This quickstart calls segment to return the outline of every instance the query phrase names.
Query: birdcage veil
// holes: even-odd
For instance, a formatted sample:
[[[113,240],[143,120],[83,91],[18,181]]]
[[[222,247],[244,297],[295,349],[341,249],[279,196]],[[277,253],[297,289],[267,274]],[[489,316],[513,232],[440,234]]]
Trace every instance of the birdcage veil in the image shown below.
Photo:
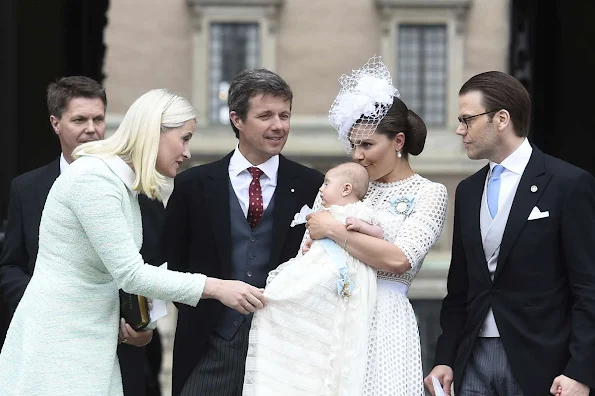
[[[399,98],[401,93],[392,85],[392,78],[388,68],[382,61],[382,56],[374,56],[363,66],[359,69],[352,71],[352,75],[342,75],[339,80],[341,88],[329,111],[329,121],[338,132],[339,138],[344,144],[347,152],[351,152],[353,145],[358,145],[373,134],[378,124],[384,117],[392,105],[395,96]]]

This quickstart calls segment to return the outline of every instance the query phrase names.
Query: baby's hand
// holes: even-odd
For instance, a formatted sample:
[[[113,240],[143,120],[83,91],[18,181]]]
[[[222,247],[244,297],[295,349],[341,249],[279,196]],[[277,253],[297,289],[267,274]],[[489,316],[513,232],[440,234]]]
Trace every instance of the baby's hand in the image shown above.
[[[302,254],[303,254],[307,253],[310,249],[313,242],[313,240],[309,238],[307,238],[305,242],[303,247],[302,248]]]
[[[346,229],[351,231],[360,232],[360,229],[361,231],[363,225],[363,221],[357,218],[353,217],[347,217],[346,220]]]

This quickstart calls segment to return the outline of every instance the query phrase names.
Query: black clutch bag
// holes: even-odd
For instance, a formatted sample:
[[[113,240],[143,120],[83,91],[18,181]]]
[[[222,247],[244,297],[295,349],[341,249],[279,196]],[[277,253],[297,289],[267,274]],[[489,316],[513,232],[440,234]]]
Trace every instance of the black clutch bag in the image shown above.
[[[120,316],[136,331],[140,330],[147,326],[150,322],[149,307],[146,297],[127,293],[120,289],[119,291],[120,305]]]

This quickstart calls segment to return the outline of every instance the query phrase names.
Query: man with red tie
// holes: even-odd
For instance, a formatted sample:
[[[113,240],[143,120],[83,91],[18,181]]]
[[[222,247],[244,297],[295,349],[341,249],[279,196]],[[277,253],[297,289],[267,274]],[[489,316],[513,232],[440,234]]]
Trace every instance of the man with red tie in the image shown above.
[[[287,140],[290,128],[291,109],[293,94],[286,82],[276,74],[266,69],[254,69],[241,72],[230,84],[228,99],[230,123],[239,141],[236,149],[219,161],[189,169],[176,177],[174,191],[168,204],[164,234],[164,253],[170,269],[198,273],[219,278],[243,281],[260,288],[264,287],[268,272],[296,255],[305,230],[304,226],[289,227],[294,215],[305,204],[311,206],[323,181],[323,174],[289,160],[280,154]],[[178,321],[174,346],[173,379],[173,395],[207,395],[230,396],[241,395],[251,318],[256,306],[251,304],[252,296],[246,296],[247,302],[244,315],[217,302],[206,301],[195,308],[179,304]]]

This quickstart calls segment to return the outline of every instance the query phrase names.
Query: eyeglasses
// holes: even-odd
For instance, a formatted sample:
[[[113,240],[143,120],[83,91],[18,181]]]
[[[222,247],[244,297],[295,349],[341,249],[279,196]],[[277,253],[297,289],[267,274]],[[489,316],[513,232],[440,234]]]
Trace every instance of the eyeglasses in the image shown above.
[[[479,116],[497,112],[498,111],[488,111],[486,112],[466,117],[457,117],[459,122],[465,126],[465,128],[469,128],[468,120],[469,122],[469,120]]]

